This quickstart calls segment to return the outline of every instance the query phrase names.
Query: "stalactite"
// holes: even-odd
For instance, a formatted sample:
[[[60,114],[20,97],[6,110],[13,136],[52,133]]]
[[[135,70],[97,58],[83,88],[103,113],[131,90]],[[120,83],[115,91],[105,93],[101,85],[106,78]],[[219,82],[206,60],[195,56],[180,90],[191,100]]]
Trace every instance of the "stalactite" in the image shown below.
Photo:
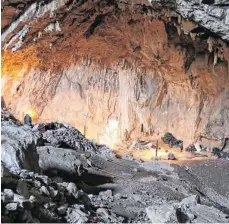
[[[209,37],[207,41],[208,45],[208,49],[210,53],[211,52],[213,51],[214,39],[211,37]]]
[[[196,33],[190,33],[191,38],[194,42],[196,38]]]
[[[218,50],[216,48],[214,51],[214,60],[213,64],[216,65],[218,60]]]

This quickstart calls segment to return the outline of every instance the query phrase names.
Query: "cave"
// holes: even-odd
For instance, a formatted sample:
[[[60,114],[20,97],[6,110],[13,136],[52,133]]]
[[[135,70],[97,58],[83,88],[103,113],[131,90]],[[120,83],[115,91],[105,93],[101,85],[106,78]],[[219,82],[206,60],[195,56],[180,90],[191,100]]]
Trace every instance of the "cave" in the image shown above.
[[[1,122],[2,200],[2,219],[4,223],[18,222],[107,223],[189,223],[193,222],[212,223],[228,222],[229,208],[228,190],[229,140],[229,42],[228,9],[214,0],[166,1],[130,0],[122,1],[84,0],[80,1],[62,0],[51,0],[47,1],[27,0],[21,6],[15,1],[4,0],[2,4],[2,73]]]

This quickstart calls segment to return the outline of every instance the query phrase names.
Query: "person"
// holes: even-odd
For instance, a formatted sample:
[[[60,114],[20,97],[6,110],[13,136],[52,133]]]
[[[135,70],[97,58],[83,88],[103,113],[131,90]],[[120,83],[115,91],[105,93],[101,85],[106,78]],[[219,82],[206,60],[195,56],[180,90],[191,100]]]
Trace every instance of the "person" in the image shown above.
[[[29,125],[27,126],[32,126],[32,119],[30,115],[28,114],[26,114],[24,118],[24,124]]]
[[[181,153],[183,150],[183,141],[179,140],[180,141],[177,141],[176,145],[180,150]]]
[[[56,122],[56,128],[58,129],[62,127],[61,123],[60,122]]]
[[[168,156],[168,160],[176,160],[176,159],[175,155],[171,152],[169,152]]]

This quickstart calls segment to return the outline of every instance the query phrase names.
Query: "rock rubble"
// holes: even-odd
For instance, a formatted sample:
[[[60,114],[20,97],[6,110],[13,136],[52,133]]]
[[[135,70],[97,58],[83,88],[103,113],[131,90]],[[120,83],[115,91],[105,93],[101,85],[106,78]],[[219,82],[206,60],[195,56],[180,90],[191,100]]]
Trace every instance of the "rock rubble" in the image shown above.
[[[32,127],[25,125],[18,124],[14,121],[10,122],[2,121],[2,164],[1,168],[2,180],[1,202],[2,206],[2,223],[23,222],[82,223],[118,223],[181,222],[227,222],[227,207],[228,202],[225,198],[220,205],[218,198],[222,198],[221,192],[216,193],[217,197],[211,194],[211,190],[200,189],[204,184],[197,184],[198,191],[193,190],[192,183],[198,183],[193,176],[189,177],[190,170],[181,167],[177,170],[167,164],[156,161],[148,163],[144,163],[126,159],[118,159],[103,145],[98,145],[87,139],[76,129],[68,125],[63,124],[57,128],[50,124],[44,126],[53,128],[43,130],[44,124],[37,124]],[[191,184],[187,184],[188,179],[192,179]],[[198,192],[204,192],[205,196]]]
[[[2,208],[2,222],[51,222],[55,223],[58,222],[83,223],[87,221],[90,216],[90,211],[85,209],[83,201],[85,196],[87,198],[86,194],[79,190],[74,183],[56,183],[46,176],[42,175],[22,169],[20,172],[12,173],[10,177],[3,174],[2,181],[2,190],[1,194]],[[78,203],[80,199],[82,203]]]

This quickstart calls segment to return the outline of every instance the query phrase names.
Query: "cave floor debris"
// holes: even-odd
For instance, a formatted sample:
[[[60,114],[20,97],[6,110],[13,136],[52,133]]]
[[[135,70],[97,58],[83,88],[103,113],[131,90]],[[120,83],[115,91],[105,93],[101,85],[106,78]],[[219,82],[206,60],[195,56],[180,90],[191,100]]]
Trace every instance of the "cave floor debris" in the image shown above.
[[[204,161],[213,160],[217,158],[210,152],[205,151],[197,152],[196,151],[192,152],[184,150],[181,153],[181,150],[177,148],[174,147],[172,148],[167,145],[161,141],[159,141],[159,148],[157,153],[158,155],[158,160],[168,163],[173,164],[181,164],[194,163],[200,161]],[[156,144],[156,140],[152,141],[148,141],[148,145],[144,148],[140,149],[133,147],[129,146],[132,144],[123,142],[123,143],[117,145],[115,149],[113,150],[118,157],[123,158],[123,157],[132,158],[139,161],[143,161],[150,162],[155,160],[156,158],[156,150],[155,146]],[[170,152],[173,153],[176,159],[174,160],[168,160],[168,155]]]
[[[224,159],[197,161],[193,163],[170,164],[160,160],[142,161],[127,157],[119,158],[106,147],[99,145],[85,138],[77,129],[65,124],[60,128],[43,132],[39,128],[26,126],[3,121],[2,130],[2,169],[2,214],[3,222],[68,222],[72,223],[103,222],[107,223],[134,222],[146,223],[158,221],[165,222],[218,222],[228,222],[229,212],[229,203],[228,190],[229,180],[228,169],[229,161]],[[33,166],[29,162],[33,149]],[[18,150],[23,156],[19,158]],[[22,140],[27,135],[27,141]],[[35,163],[40,166],[34,168]],[[10,147],[11,152],[7,151]]]

